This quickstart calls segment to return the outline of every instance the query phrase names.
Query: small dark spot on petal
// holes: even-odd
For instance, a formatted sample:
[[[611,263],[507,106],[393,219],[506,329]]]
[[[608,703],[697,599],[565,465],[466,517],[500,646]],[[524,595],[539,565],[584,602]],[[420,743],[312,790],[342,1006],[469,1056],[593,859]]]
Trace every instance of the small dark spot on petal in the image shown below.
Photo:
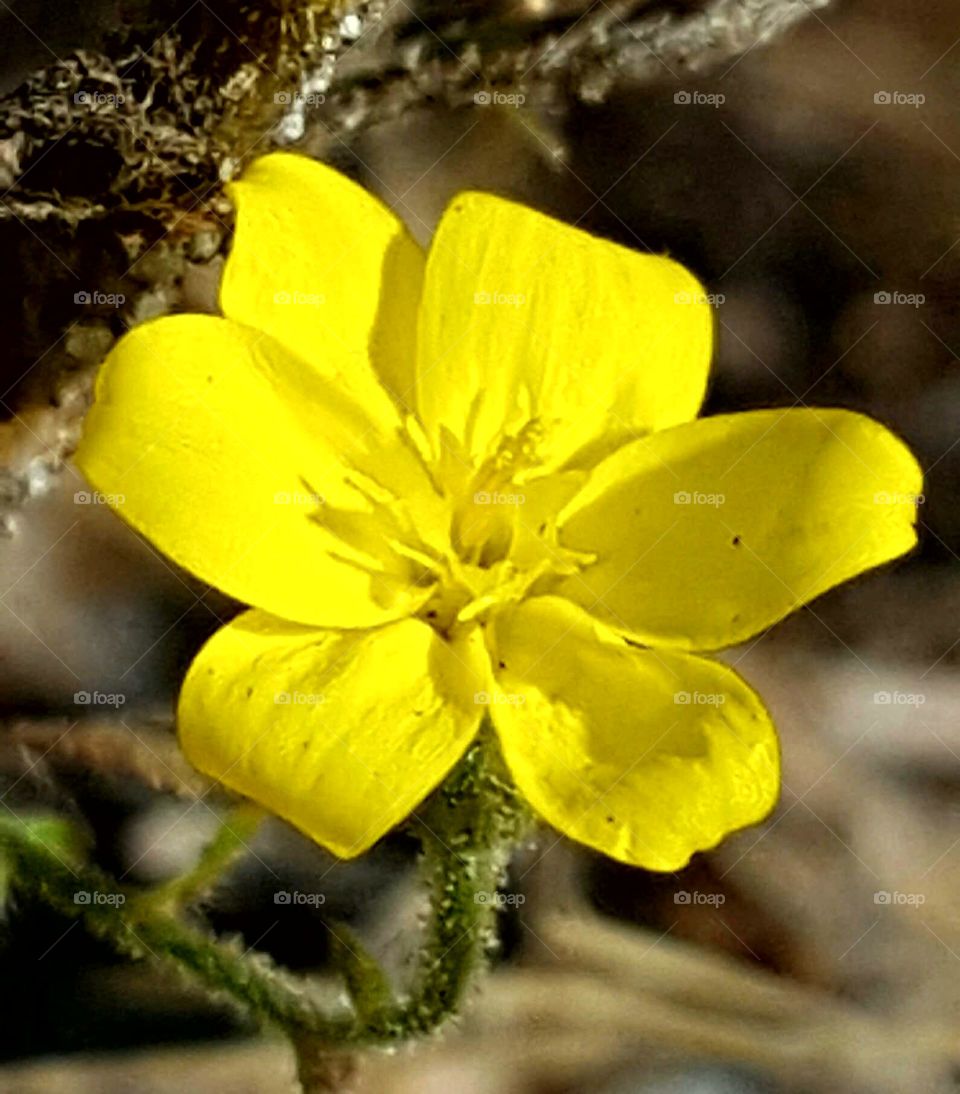
[[[742,541],[740,535],[735,535],[731,542],[733,547],[739,547]]]
[[[246,697],[249,698],[253,695],[254,690],[252,686],[248,686],[246,689]]]
[[[608,823],[614,823],[615,819],[614,816],[610,815],[606,817],[607,824]]]
[[[498,660],[498,667],[502,669],[506,669],[506,662],[502,660]]]

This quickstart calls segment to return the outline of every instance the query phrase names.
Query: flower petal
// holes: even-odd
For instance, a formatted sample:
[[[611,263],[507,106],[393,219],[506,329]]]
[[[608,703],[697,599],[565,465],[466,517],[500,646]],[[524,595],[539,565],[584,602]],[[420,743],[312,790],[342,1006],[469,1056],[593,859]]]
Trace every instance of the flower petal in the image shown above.
[[[636,649],[593,622],[581,609],[556,597],[529,600],[499,619],[495,631],[499,691],[491,697],[493,717],[508,765],[521,792],[542,817],[566,835],[623,862],[663,871],[682,869],[694,852],[710,849],[731,832],[762,820],[775,804],[779,786],[779,755],[775,732],[760,700],[731,668],[683,653]]]
[[[221,287],[221,306],[225,316],[265,331],[306,360],[324,357],[349,363],[344,378],[364,399],[379,378],[403,406],[413,401],[416,315],[423,277],[424,255],[397,217],[369,193],[341,173],[300,155],[276,152],[258,159],[229,188],[237,207],[236,235]]]
[[[871,419],[841,409],[795,409],[760,411],[707,418],[627,445],[595,469],[586,488],[560,517],[561,545],[595,555],[598,561],[567,581],[560,590],[614,628],[625,630],[644,643],[707,650],[730,646],[753,636],[828,589],[910,550],[915,543],[916,500],[922,488],[922,472],[901,440]]]
[[[696,414],[704,393],[712,341],[712,319],[700,285],[687,270],[667,258],[634,252],[508,201],[480,192],[460,194],[444,213],[429,251],[418,333],[417,390],[421,418],[439,451],[448,441],[448,434],[460,440],[476,464],[492,454],[501,435],[515,435],[534,419],[540,432],[540,458],[549,471],[570,462],[584,467],[638,435],[686,421]]]
[[[101,369],[95,403],[86,419],[76,462],[98,490],[122,499],[117,512],[160,549],[198,577],[241,600],[298,622],[334,626],[370,626],[405,615],[430,593],[412,586],[413,572],[387,552],[378,558],[361,549],[353,550],[333,531],[342,509],[373,508],[347,481],[358,472],[377,479],[385,498],[422,498],[428,509],[435,499],[422,464],[394,430],[372,424],[362,407],[267,335],[217,317],[185,315],[161,319],[136,328],[119,342]]]
[[[410,812],[438,784],[466,749],[478,726],[482,711],[473,701],[483,652],[476,639],[453,648],[422,623],[410,619],[373,631],[337,633],[294,626],[252,610],[217,632],[200,651],[184,682],[178,709],[180,740],[187,758],[204,773],[271,809],[338,856],[358,856]]]

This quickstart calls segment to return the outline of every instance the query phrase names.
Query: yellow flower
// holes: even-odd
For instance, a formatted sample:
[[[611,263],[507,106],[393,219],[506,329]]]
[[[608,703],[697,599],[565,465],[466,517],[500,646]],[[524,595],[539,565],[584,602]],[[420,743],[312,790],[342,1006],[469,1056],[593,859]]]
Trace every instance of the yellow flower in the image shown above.
[[[254,607],[223,627],[199,653],[184,682],[177,713],[182,746],[197,768],[281,815],[339,856],[358,855],[414,809],[463,755],[488,712],[516,785],[537,812],[561,832],[627,863],[668,871],[769,812],[778,792],[778,747],[770,719],[756,695],[730,667],[691,651],[714,651],[754,636],[826,589],[911,549],[921,473],[905,446],[877,423],[848,411],[801,408],[696,418],[707,380],[713,322],[700,285],[684,268],[665,258],[632,252],[489,194],[461,193],[446,210],[426,257],[392,214],[346,177],[302,157],[276,153],[258,160],[232,188],[239,220],[221,291],[223,317],[179,315],[141,325],[121,340],[104,365],[76,461],[98,490],[125,498],[119,512],[131,525],[194,575]]]

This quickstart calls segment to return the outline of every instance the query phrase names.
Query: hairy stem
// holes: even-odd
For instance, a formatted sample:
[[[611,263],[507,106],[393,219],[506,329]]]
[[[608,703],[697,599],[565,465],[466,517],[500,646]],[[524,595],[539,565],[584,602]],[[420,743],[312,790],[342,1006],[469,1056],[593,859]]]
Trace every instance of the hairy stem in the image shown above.
[[[119,952],[135,958],[152,957],[169,961],[189,972],[215,994],[226,994],[266,1019],[284,1027],[304,1028],[334,1041],[351,1036],[352,1022],[348,1019],[324,1015],[309,996],[307,986],[272,967],[262,955],[251,961],[238,944],[223,942],[138,898],[100,870],[81,864],[48,836],[49,823],[42,826],[10,818],[0,821],[0,850],[10,871],[12,888],[49,906],[66,917],[79,920],[91,934],[108,942]]]
[[[266,817],[265,810],[251,802],[243,801],[230,808],[223,816],[219,828],[211,841],[205,848],[195,866],[188,872],[144,894],[140,900],[157,908],[173,909],[187,907],[209,894],[226,872],[249,848],[249,844]]]
[[[431,911],[427,934],[410,994],[392,1015],[390,1025],[406,1038],[432,1032],[458,1011],[472,980],[496,942],[497,893],[505,866],[528,818],[516,795],[489,727],[484,732],[446,783],[417,815],[424,848],[422,871],[429,894]]]
[[[208,890],[254,834],[262,816],[256,807],[243,805],[233,810],[193,871],[155,890],[136,893],[85,862],[86,848],[68,823],[54,819],[0,819],[0,861],[12,887],[72,919],[125,955],[167,961],[195,976],[212,994],[225,995],[289,1033],[305,1092],[344,1090],[357,1068],[356,1048],[400,1042],[429,1034],[459,1012],[468,990],[496,941],[497,891],[504,868],[526,820],[490,732],[485,730],[447,781],[414,817],[423,843],[421,871],[429,895],[430,913],[417,968],[407,991],[400,997],[392,990],[381,968],[348,927],[330,927],[335,939],[332,956],[352,1002],[353,1013],[327,1014],[311,994],[309,983],[275,968],[263,954],[249,955],[240,944],[222,940],[181,918],[182,909]]]

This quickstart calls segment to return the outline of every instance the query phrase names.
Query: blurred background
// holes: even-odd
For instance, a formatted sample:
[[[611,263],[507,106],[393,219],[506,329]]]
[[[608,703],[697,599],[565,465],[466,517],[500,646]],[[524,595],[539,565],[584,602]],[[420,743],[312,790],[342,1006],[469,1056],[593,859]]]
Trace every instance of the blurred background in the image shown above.
[[[503,914],[504,944],[492,975],[453,1034],[423,1050],[371,1062],[363,1091],[598,1092],[952,1091],[960,1083],[960,320],[960,4],[938,0],[911,7],[888,0],[839,0],[693,78],[687,65],[657,61],[648,79],[618,82],[595,101],[427,103],[343,137],[322,121],[306,128],[306,149],[352,174],[393,206],[425,243],[446,200],[463,187],[494,190],[637,249],[668,252],[694,269],[715,299],[718,346],[706,413],[766,406],[843,405],[872,415],[905,437],[926,469],[921,548],[911,557],[829,594],[728,658],[763,695],[783,735],[784,785],[781,806],[763,827],[742,833],[673,876],[618,867],[547,834],[515,862],[509,887],[527,900]],[[140,224],[120,222],[115,231],[9,219],[0,222],[5,422],[0,427],[2,527],[0,801],[16,812],[55,808],[91,827],[99,862],[128,882],[159,880],[189,866],[215,826],[218,800],[196,798],[170,744],[170,707],[190,656],[237,607],[174,569],[85,493],[86,485],[61,457],[74,441],[96,362],[122,327],[165,310],[212,308],[224,239],[218,223],[198,221],[168,248]],[[0,971],[9,1001],[0,1032],[0,1091],[174,1091],[188,1074],[193,1091],[288,1091],[294,1067],[282,1043],[259,1039],[234,1012],[148,964],[122,963],[65,920],[13,902],[4,913]],[[270,823],[207,909],[212,923],[297,969],[324,971],[330,918],[352,924],[381,952],[399,955],[421,912],[411,877],[417,843],[399,832],[358,863],[338,866],[281,823]],[[9,89],[37,65],[43,6],[7,9]],[[275,889],[313,889],[322,875],[324,907],[276,907]],[[102,29],[93,9],[51,52],[92,44]],[[76,292],[124,294],[124,305],[82,310]],[[525,19],[552,18],[553,5],[530,0]],[[16,138],[0,140],[0,164],[16,164]],[[76,698],[81,692],[115,697],[101,706]]]

